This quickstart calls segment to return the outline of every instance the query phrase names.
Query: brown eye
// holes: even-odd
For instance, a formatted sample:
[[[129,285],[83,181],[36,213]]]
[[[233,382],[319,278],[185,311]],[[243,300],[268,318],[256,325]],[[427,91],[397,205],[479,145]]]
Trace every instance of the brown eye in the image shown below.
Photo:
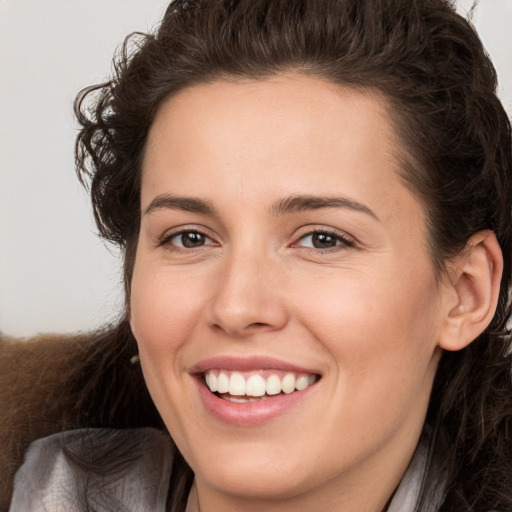
[[[339,239],[331,234],[321,233],[316,233],[311,236],[312,246],[319,249],[333,247],[339,244]]]
[[[210,239],[205,235],[199,232],[195,231],[184,231],[174,235],[169,241],[172,245],[183,248],[187,248],[191,249],[201,247],[208,244],[212,243]]]
[[[353,242],[349,239],[339,234],[329,232],[318,231],[307,234],[298,241],[297,245],[301,247],[306,247],[316,249],[329,249],[338,246],[344,246],[348,247],[353,246]]]

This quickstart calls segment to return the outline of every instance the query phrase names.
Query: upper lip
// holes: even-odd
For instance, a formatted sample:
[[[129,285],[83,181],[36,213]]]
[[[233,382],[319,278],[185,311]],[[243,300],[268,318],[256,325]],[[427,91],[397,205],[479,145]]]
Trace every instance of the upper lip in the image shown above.
[[[192,374],[203,373],[212,369],[220,369],[234,371],[280,370],[299,373],[312,374],[319,374],[320,372],[293,364],[279,359],[265,356],[237,357],[230,356],[217,356],[205,359],[192,366],[189,372]]]

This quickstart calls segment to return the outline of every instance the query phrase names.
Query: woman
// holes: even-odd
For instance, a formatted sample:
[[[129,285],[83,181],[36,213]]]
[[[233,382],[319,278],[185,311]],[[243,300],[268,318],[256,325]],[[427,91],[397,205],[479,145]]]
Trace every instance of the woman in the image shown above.
[[[90,181],[92,202],[101,235],[125,249],[126,316],[115,329],[72,343],[53,365],[53,377],[44,387],[44,403],[51,404],[51,423],[30,428],[10,444],[19,451],[33,438],[64,431],[32,442],[16,477],[11,511],[47,508],[115,510],[267,510],[470,511],[512,510],[512,393],[509,331],[511,271],[511,125],[495,95],[496,75],[474,31],[444,0],[213,1],[173,1],[157,34],[129,40],[117,62],[115,79],[80,93],[76,110],[83,127],[76,144],[80,179]],[[42,401],[40,389],[28,401],[31,411]]]

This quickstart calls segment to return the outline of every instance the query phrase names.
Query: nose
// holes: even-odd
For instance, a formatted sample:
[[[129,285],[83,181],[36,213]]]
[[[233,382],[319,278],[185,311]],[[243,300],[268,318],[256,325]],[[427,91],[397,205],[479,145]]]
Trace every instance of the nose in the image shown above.
[[[223,267],[212,284],[213,285],[209,318],[211,327],[232,337],[244,338],[260,332],[275,331],[283,328],[288,321],[288,313],[283,286],[283,273],[279,263],[264,255],[246,254],[244,255],[234,255],[222,263]]]

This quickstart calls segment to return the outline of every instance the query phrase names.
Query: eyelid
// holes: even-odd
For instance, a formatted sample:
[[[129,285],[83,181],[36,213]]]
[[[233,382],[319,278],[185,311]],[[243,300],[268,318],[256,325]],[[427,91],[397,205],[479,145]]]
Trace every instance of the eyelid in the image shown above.
[[[183,250],[190,251],[195,248],[187,248],[172,244],[169,242],[174,238],[185,233],[191,232],[201,234],[211,242],[204,245],[206,246],[219,245],[211,234],[209,234],[209,230],[201,226],[193,225],[185,225],[183,226],[178,226],[166,231],[162,236],[158,238],[157,243],[157,247],[168,245],[172,245],[177,250]],[[200,249],[205,246],[201,246],[194,249]]]
[[[353,247],[356,243],[355,238],[345,232],[329,227],[313,226],[304,227],[302,232],[297,236],[292,244],[292,247],[300,247],[307,249],[324,252],[331,250],[336,250],[339,248]],[[335,246],[328,248],[318,248],[299,245],[300,242],[308,237],[315,235],[316,234],[323,234],[331,236],[337,239],[341,243],[337,243]]]
[[[331,227],[323,226],[313,226],[304,226],[299,229],[299,233],[295,235],[291,247],[297,247],[322,252],[326,252],[354,246],[357,242],[355,238],[343,231]],[[210,232],[210,230],[202,226],[194,225],[180,225],[165,231],[163,235],[158,238],[156,243],[157,247],[168,245],[172,245],[175,250],[185,250],[183,251],[199,250],[205,247],[220,245],[215,238]],[[210,242],[195,248],[188,248],[169,243],[172,239],[187,232],[191,232],[201,234]],[[300,244],[301,241],[316,234],[323,234],[331,236],[340,241],[336,245],[328,248],[318,248],[305,246]]]

